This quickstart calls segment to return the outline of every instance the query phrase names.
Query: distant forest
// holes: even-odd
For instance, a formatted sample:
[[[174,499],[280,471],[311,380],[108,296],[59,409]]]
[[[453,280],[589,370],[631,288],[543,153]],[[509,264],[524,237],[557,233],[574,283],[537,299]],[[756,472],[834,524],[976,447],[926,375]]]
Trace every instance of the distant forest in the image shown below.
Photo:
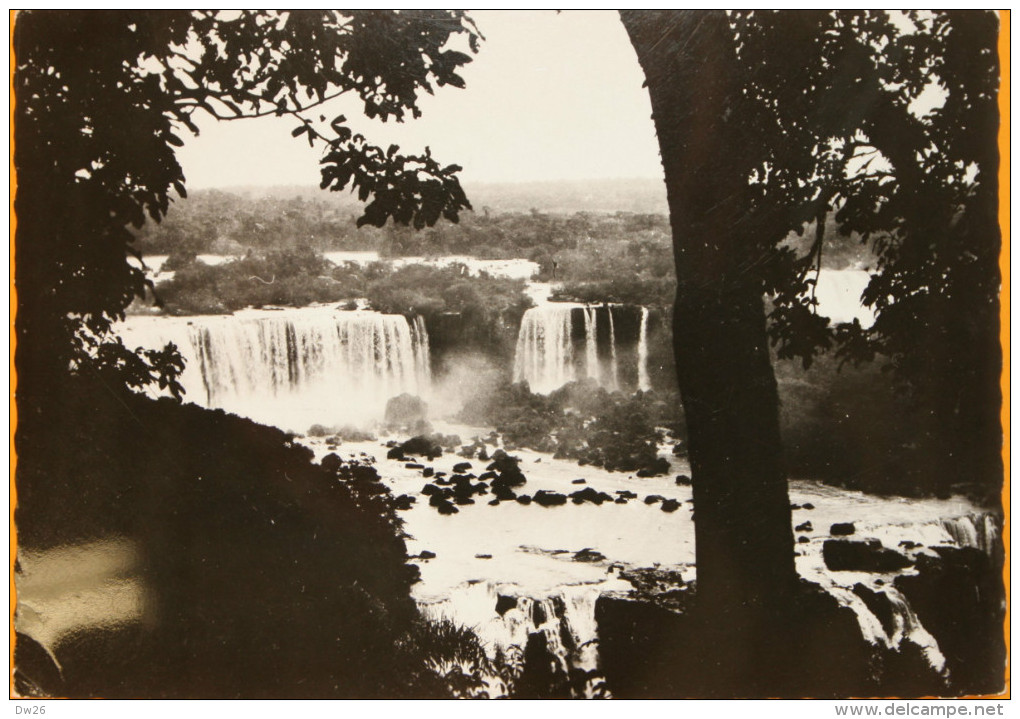
[[[163,224],[148,224],[139,231],[137,246],[144,254],[174,255],[174,265],[194,254],[246,255],[295,250],[330,251],[377,251],[382,257],[464,255],[485,259],[527,258],[541,265],[540,279],[564,282],[563,294],[582,300],[669,304],[673,289],[672,239],[667,215],[661,211],[615,210],[619,207],[654,208],[660,204],[661,182],[622,181],[618,183],[537,183],[517,185],[484,186],[472,196],[475,211],[464,213],[458,225],[443,220],[422,232],[389,224],[382,228],[355,226],[361,207],[353,197],[302,188],[201,190],[172,206]],[[826,230],[833,238],[822,264],[830,268],[866,267],[873,258],[867,247],[854,238],[837,238],[832,217]],[[797,248],[815,233],[808,225],[800,237],[791,235],[788,243]]]

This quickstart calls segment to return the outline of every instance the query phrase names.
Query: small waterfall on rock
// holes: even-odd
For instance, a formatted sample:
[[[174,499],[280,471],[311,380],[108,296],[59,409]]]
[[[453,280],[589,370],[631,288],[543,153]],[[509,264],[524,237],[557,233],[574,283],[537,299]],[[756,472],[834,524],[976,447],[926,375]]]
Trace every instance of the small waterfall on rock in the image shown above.
[[[827,572],[825,577],[816,575],[815,579],[844,606],[848,607],[856,614],[863,638],[873,645],[900,652],[903,642],[910,642],[918,648],[933,671],[945,680],[950,678],[946,657],[936,637],[923,625],[908,599],[893,581],[884,580],[880,585],[869,585],[858,582],[860,575],[855,573],[852,586],[839,580],[840,572]],[[1000,520],[995,514],[978,512],[920,524],[886,528],[891,530],[909,528],[911,536],[920,541],[916,545],[933,556],[929,548],[964,548],[977,549],[992,557],[999,550]],[[911,574],[914,570],[908,569],[903,573]]]
[[[939,524],[959,546],[976,548],[992,556],[1000,536],[999,524],[997,518],[988,512],[984,514],[970,514],[960,517],[941,520]]]
[[[186,390],[185,399],[212,408],[218,408],[293,431],[304,432],[313,424],[334,425],[369,422],[381,418],[387,399],[400,394],[427,395],[430,383],[428,334],[420,317],[410,324],[404,316],[365,311],[341,311],[320,307],[297,310],[247,311],[230,316],[199,316],[187,318],[130,318],[120,330],[128,346],[160,347],[170,340],[177,345],[188,364],[181,380]]]
[[[872,592],[873,601],[881,602],[885,608],[883,615],[886,621],[853,589],[837,586],[828,587],[828,592],[844,606],[848,607],[856,614],[863,638],[874,646],[896,651],[900,650],[906,640],[918,647],[931,669],[942,677],[946,675],[946,659],[935,638],[922,625],[914,610],[900,591],[890,583]]]
[[[558,592],[540,597],[520,596],[518,587],[487,582],[465,584],[452,591],[450,597],[441,601],[424,603],[421,608],[431,617],[449,619],[459,625],[470,627],[477,634],[491,659],[499,652],[513,663],[521,662],[530,635],[543,634],[547,649],[556,667],[556,673],[565,677],[584,677],[575,690],[580,696],[591,696],[602,690],[600,683],[597,626],[595,618],[595,603],[605,588],[599,584],[564,585]]]
[[[639,334],[638,355],[638,389],[643,392],[648,392],[651,388],[648,371],[648,324],[649,312],[647,307],[641,307],[641,321]]]

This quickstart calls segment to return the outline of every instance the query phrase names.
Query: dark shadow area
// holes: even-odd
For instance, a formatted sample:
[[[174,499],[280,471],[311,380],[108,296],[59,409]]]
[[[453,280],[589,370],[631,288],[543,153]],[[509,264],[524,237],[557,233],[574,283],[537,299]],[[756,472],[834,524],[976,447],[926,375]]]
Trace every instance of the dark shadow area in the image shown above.
[[[311,453],[282,432],[228,415],[166,400],[155,401],[82,379],[54,388],[52,401],[24,415],[16,438],[18,455],[19,629],[31,636],[33,610],[47,615],[41,640],[29,639],[18,648],[19,691],[82,697],[389,697],[433,695],[441,691],[427,682],[421,660],[399,647],[418,615],[408,592],[418,572],[408,561],[396,518],[374,469],[340,464],[329,471],[311,463]]]

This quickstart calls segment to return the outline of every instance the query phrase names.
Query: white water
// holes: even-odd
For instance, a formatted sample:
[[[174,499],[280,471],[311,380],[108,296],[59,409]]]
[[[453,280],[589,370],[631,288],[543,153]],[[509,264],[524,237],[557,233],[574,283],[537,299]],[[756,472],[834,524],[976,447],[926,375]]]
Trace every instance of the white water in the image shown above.
[[[640,496],[626,505],[571,505],[548,509],[509,502],[490,508],[482,497],[453,516],[439,515],[418,493],[428,480],[399,462],[380,461],[380,472],[396,493],[419,495],[419,503],[404,514],[410,554],[429,548],[439,556],[420,562],[423,581],[413,589],[419,602],[433,612],[475,628],[491,649],[523,648],[529,633],[542,631],[565,667],[597,669],[597,639],[593,604],[600,594],[630,587],[618,578],[617,566],[678,568],[688,580],[694,577],[694,547],[688,488],[675,486],[671,477],[636,479],[520,451],[529,480],[527,494],[543,488],[566,493],[582,488],[570,482],[580,476],[602,491],[632,490]],[[123,333],[130,346],[157,347],[174,340],[191,361],[183,379],[190,400],[302,432],[313,423],[335,425],[379,419],[388,398],[402,392],[426,395],[430,384],[428,336],[419,317],[412,325],[399,316],[310,308],[299,310],[241,312],[232,317],[130,318]],[[855,521],[859,537],[875,537],[892,550],[908,539],[929,546],[975,546],[989,552],[997,537],[996,522],[963,500],[895,500],[801,482],[792,484],[792,501],[814,503],[816,510],[794,512],[795,524],[810,518],[815,527],[798,546],[798,570],[856,612],[864,638],[876,644],[894,649],[906,640],[920,646],[935,671],[943,671],[946,663],[937,644],[891,582],[898,573],[829,572],[820,557],[831,522]],[[525,314],[518,340],[513,379],[527,379],[534,391],[549,392],[577,378],[570,310],[584,307],[584,374],[608,383],[598,360],[596,307],[547,301]],[[868,316],[857,300],[868,273],[823,272],[817,292],[821,313],[840,321]],[[886,596],[894,612],[893,628],[887,630],[852,588],[859,582]],[[638,346],[638,385],[647,384],[647,309],[643,308]],[[640,500],[653,493],[685,502],[680,510],[669,514]],[[587,547],[603,553],[607,559],[593,563],[572,561],[573,554]],[[501,616],[495,610],[496,595],[517,596],[518,606]],[[617,383],[615,328],[610,310],[610,377]],[[344,450],[386,456],[380,445],[351,445]],[[531,283],[530,293],[539,301],[548,299],[550,286]],[[431,464],[448,472],[458,457],[445,456]],[[572,649],[563,645],[562,630],[570,637]]]
[[[427,397],[430,387],[428,335],[419,317],[412,326],[403,316],[364,311],[339,311],[326,306],[283,310],[248,310],[225,316],[197,316],[184,318],[131,317],[118,328],[127,346],[160,347],[167,342],[175,342],[188,364],[181,378],[187,400],[212,408],[218,408],[293,431],[303,432],[316,423],[328,426],[365,423],[381,419],[388,399],[403,393]]]
[[[649,312],[647,307],[641,307],[641,319],[638,350],[638,390],[645,392],[649,391],[651,388],[648,371],[648,340],[647,336]]]
[[[550,303],[527,310],[523,317],[516,348],[513,376],[515,382],[527,381],[533,392],[548,393],[576,379],[572,337],[571,310],[584,306],[573,303]]]
[[[619,389],[619,382],[617,356],[616,339],[612,308],[611,306],[607,306],[608,323],[609,327],[610,361],[610,389],[615,390]]]
[[[619,578],[620,568],[658,567],[678,570],[686,582],[696,578],[691,487],[675,485],[673,474],[690,472],[688,464],[671,456],[672,472],[666,477],[640,478],[559,460],[528,450],[514,450],[529,481],[517,492],[533,495],[539,488],[567,494],[587,486],[614,496],[623,489],[639,495],[625,504],[571,504],[552,508],[508,502],[488,506],[489,495],[475,496],[476,504],[460,506],[457,515],[440,515],[419,492],[428,480],[399,461],[383,459],[386,450],[378,443],[348,443],[337,451],[344,457],[375,456],[381,476],[394,493],[419,496],[417,504],[402,513],[410,555],[429,549],[436,557],[418,561],[422,579],[412,590],[416,599],[430,614],[449,618],[476,631],[492,656],[498,650],[524,649],[529,632],[545,633],[562,666],[597,670],[598,660],[594,603],[601,594],[629,591],[631,584]],[[814,529],[795,533],[810,541],[797,544],[797,571],[856,612],[864,640],[893,650],[908,641],[919,646],[935,672],[945,672],[945,660],[936,642],[893,583],[897,575],[915,573],[913,568],[880,574],[826,569],[821,552],[832,522],[853,522],[857,529],[854,539],[878,538],[885,547],[911,555],[935,546],[990,546],[997,534],[996,521],[965,499],[910,499],[878,497],[797,479],[790,486],[791,501],[799,505],[812,504],[814,508],[793,510],[794,525],[810,520]],[[889,632],[852,588],[859,583],[887,597],[894,618]],[[680,501],[681,508],[670,514],[642,500],[651,493]],[[449,473],[461,457],[446,454],[427,465]],[[497,595],[517,597],[517,606],[501,616],[496,610]],[[588,547],[606,558],[595,562],[575,561],[574,554]],[[442,432],[455,432],[469,442],[470,429],[444,426]],[[328,451],[321,440],[306,440],[320,457]],[[534,605],[542,605],[547,622],[534,622]],[[571,637],[570,648],[552,635],[562,631]],[[919,542],[925,546],[906,551],[899,542]],[[488,463],[471,460],[476,474]],[[574,485],[576,478],[585,478],[586,484]]]
[[[364,266],[377,262],[384,262],[396,268],[412,264],[418,264],[436,267],[445,267],[455,264],[462,264],[466,266],[470,275],[475,276],[484,273],[494,277],[529,280],[539,273],[540,267],[538,263],[523,258],[503,259],[479,259],[468,256],[412,257],[382,258],[378,251],[326,251],[321,254],[328,261],[336,265],[352,263]],[[173,271],[163,272],[162,267],[169,255],[144,255],[144,264],[150,271],[150,277],[160,281],[172,279]],[[217,265],[240,258],[236,256],[224,255],[202,254],[197,256],[198,260],[208,265]],[[142,266],[135,257],[128,257],[129,263],[138,266]]]
[[[495,277],[529,280],[539,272],[540,266],[536,262],[522,258],[508,259],[478,259],[473,257],[456,255],[437,257],[416,256],[384,258],[376,251],[329,251],[323,253],[324,258],[335,264],[352,262],[363,266],[375,262],[384,262],[396,268],[412,264],[439,267],[445,267],[455,264],[462,264],[467,267],[469,274],[476,276],[482,273]]]
[[[597,305],[545,301],[526,311],[522,319],[516,347],[513,377],[514,382],[526,381],[533,392],[547,394],[578,378],[579,369],[583,370],[583,376],[594,379],[611,391],[620,388],[615,328],[612,307],[605,304],[608,321],[609,353],[608,368],[603,367],[598,355],[598,338]],[[583,310],[584,352],[583,367],[578,368],[573,339],[573,312],[576,308]]]
[[[585,307],[584,310],[586,357],[586,376],[601,382],[597,353],[597,315],[594,307]]]
[[[815,298],[818,303],[818,314],[830,318],[832,323],[852,322],[855,318],[866,328],[871,326],[875,320],[874,312],[861,304],[861,296],[870,280],[870,273],[862,270],[835,270],[823,269],[819,274],[815,290]]]

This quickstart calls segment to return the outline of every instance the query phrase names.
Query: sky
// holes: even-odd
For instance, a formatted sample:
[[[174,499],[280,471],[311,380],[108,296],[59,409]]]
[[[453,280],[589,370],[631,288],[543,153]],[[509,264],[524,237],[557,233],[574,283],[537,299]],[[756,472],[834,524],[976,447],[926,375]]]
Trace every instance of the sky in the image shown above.
[[[661,178],[662,172],[647,93],[642,87],[643,76],[618,15],[613,11],[475,11],[471,14],[486,39],[474,61],[461,71],[468,88],[442,87],[419,103],[424,117],[399,124],[365,120],[357,104],[342,98],[313,114],[346,114],[353,128],[378,145],[399,144],[403,152],[417,154],[427,145],[441,164],[461,164],[464,182],[513,182],[629,178]],[[298,124],[293,117],[221,122],[207,117],[200,121],[201,135],[187,141],[178,154],[190,188],[227,187],[243,185],[317,185],[319,178],[318,161],[322,149],[310,149],[305,138],[292,139],[290,132]]]

